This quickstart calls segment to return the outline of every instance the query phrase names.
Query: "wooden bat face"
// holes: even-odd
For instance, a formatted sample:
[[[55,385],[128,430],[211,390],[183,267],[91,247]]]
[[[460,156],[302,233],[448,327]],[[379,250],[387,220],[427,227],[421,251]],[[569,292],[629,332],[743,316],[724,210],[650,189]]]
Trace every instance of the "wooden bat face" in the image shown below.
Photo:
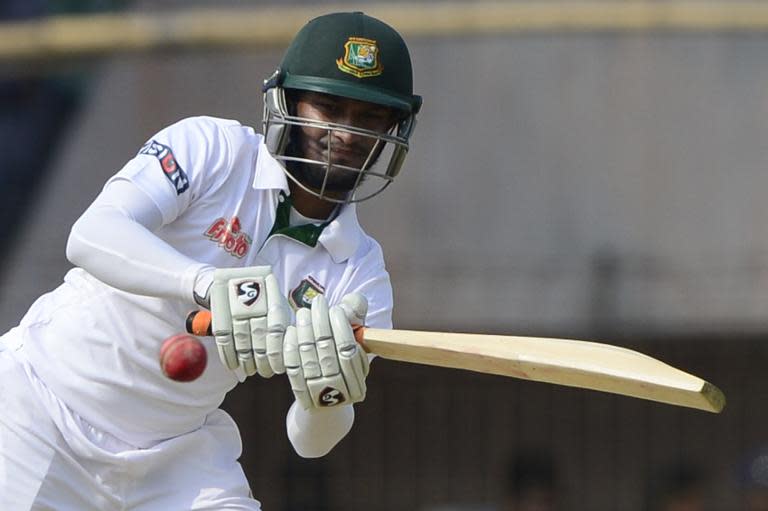
[[[564,339],[455,333],[358,328],[355,336],[367,351],[386,359],[507,376],[522,379],[595,390],[720,413],[725,405],[725,396],[718,388],[704,380],[649,356],[622,347],[592,342]],[[206,311],[195,311],[187,318],[187,330],[196,335],[210,335],[210,313]]]
[[[592,342],[562,339],[376,329],[366,328],[364,334],[364,345],[368,351],[388,359],[495,374],[529,380],[589,389],[623,395],[718,413],[725,407],[725,397],[717,387],[697,377],[644,354],[617,346]]]

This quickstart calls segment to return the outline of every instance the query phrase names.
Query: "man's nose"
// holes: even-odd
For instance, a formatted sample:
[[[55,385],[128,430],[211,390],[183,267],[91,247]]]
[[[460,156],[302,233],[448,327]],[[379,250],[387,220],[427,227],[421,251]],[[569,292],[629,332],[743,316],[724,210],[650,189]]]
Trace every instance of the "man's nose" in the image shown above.
[[[346,111],[341,112],[334,121],[337,124],[344,126],[350,126],[354,127],[358,126],[359,118],[353,111],[344,110]],[[334,141],[344,144],[350,145],[359,139],[359,135],[356,135],[344,130],[337,130],[333,130]]]
[[[355,141],[358,136],[344,130],[334,129],[332,135],[334,142],[340,143],[346,145],[351,145]]]

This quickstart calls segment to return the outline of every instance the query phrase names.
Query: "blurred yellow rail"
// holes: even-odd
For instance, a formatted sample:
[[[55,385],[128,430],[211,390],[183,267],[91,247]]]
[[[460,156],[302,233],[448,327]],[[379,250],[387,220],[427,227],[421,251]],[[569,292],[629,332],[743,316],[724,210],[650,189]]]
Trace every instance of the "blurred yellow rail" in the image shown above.
[[[377,3],[364,5],[365,11],[390,23],[408,37],[424,36],[443,37],[488,34],[595,32],[630,32],[653,31],[690,32],[768,32],[768,2],[642,1],[583,2],[579,1],[530,1],[504,2]],[[174,48],[255,47],[282,47],[307,20],[317,15],[338,10],[360,9],[359,4],[334,4],[323,6],[191,9],[157,12],[132,12],[116,14],[80,16],[57,16],[29,22],[0,24],[0,61],[47,59]]]

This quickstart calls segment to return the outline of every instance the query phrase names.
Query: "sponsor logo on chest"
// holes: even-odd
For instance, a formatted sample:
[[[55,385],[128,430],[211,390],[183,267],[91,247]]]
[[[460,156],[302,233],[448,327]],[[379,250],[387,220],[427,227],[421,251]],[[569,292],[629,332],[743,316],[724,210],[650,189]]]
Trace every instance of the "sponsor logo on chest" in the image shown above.
[[[289,294],[289,302],[294,311],[295,311],[301,308],[309,308],[313,299],[317,296],[325,292],[325,287],[318,282],[311,276],[307,276]]]
[[[241,224],[238,218],[235,216],[228,220],[222,217],[215,220],[205,232],[205,236],[207,237],[228,253],[237,258],[241,258],[246,255],[252,243],[252,239],[245,233],[241,231]]]

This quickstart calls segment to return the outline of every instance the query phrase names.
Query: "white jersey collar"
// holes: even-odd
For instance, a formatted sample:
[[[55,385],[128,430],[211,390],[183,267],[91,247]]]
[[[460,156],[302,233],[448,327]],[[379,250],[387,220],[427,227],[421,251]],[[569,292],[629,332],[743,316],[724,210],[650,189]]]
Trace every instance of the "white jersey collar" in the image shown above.
[[[272,157],[262,139],[259,145],[257,156],[255,173],[252,185],[254,189],[264,190],[275,189],[284,191],[287,195],[289,191],[287,178],[281,165],[277,160]]]
[[[328,224],[321,234],[318,241],[324,246],[331,256],[335,263],[339,263],[344,261],[351,257],[356,251],[362,235],[362,230],[358,222],[355,204],[348,204],[343,206],[337,217]]]

